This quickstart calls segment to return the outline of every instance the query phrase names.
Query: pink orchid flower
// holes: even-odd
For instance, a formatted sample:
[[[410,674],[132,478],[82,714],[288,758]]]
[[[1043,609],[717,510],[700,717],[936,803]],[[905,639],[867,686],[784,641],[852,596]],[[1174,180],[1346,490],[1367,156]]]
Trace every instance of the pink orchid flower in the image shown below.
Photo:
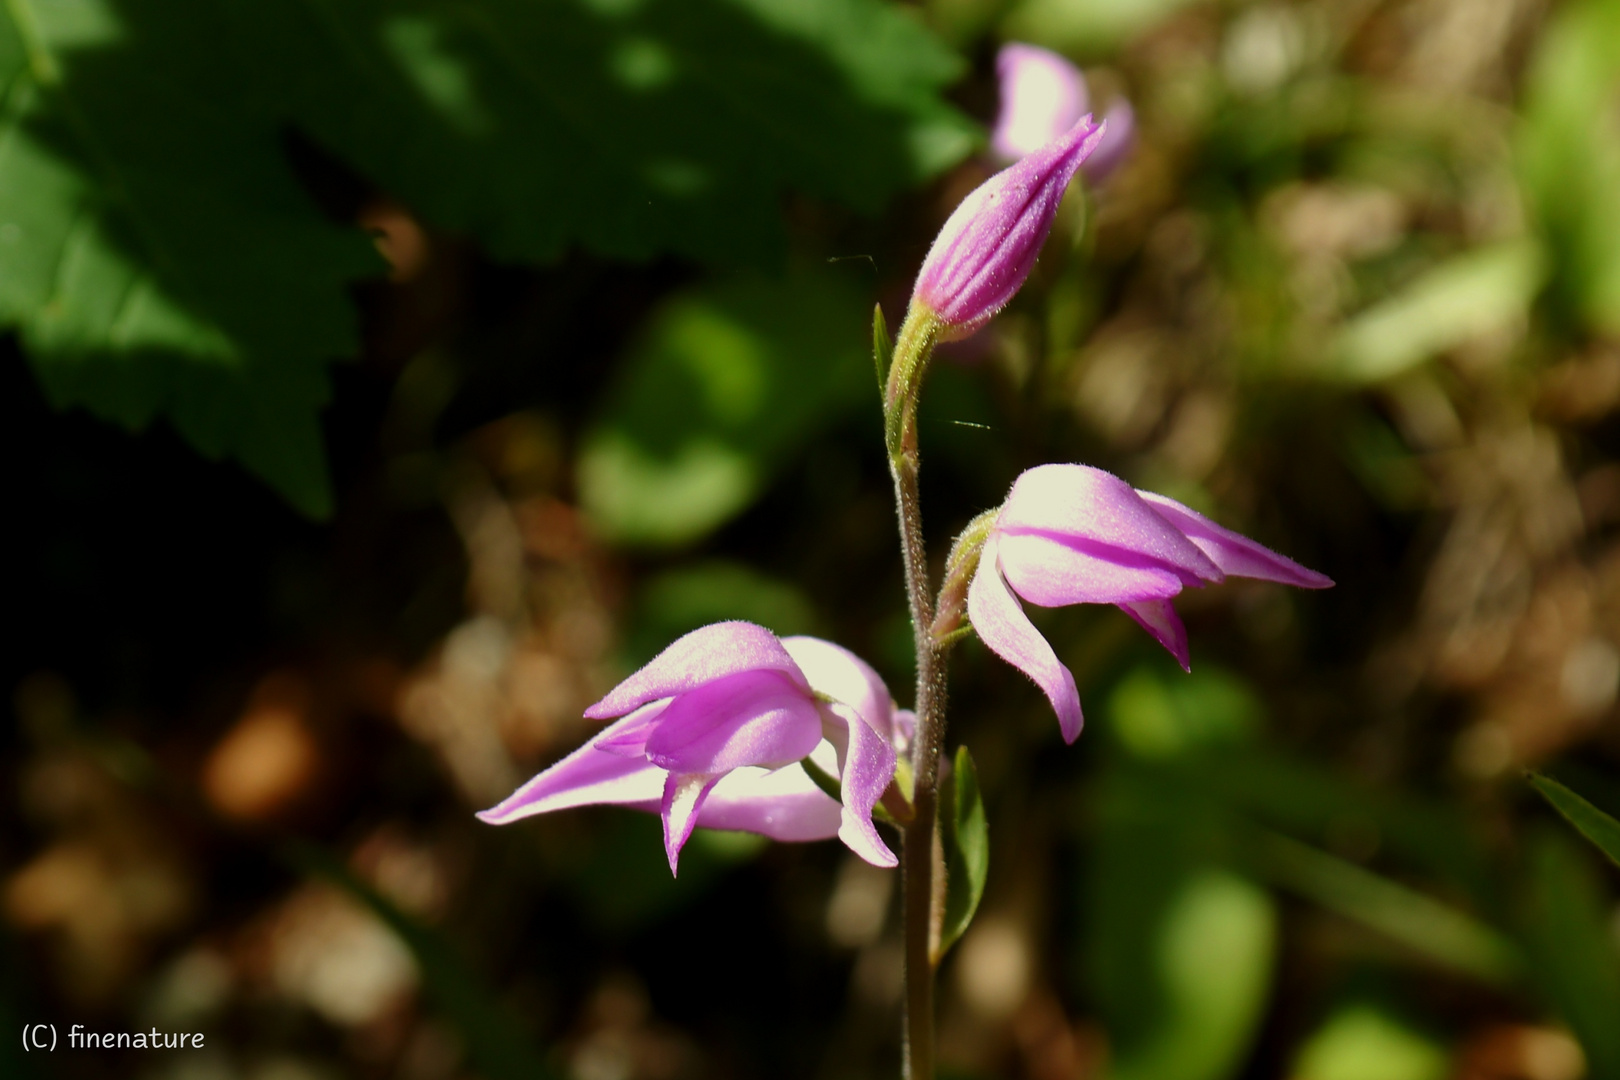
[[[894,777],[897,743],[902,750],[909,736],[910,714],[897,709],[882,679],[864,661],[837,645],[810,637],[779,638],[761,626],[735,620],[703,627],[680,638],[584,713],[594,720],[618,719],[597,737],[528,781],[501,804],[478,815],[484,822],[503,824],[537,814],[584,805],[615,804],[658,813],[663,819],[666,854],[674,874],[681,849],[696,826],[754,832],[786,842],[840,837],[856,854],[878,866],[896,866],[897,860],[872,825],[872,809]],[[824,794],[799,762],[807,757],[840,782],[842,802]]]
[[[1081,732],[1083,717],[1074,678],[1024,612],[1018,599],[1047,608],[1086,603],[1114,603],[1150,632],[1187,669],[1190,663],[1185,627],[1169,601],[1184,588],[1220,582],[1228,575],[1266,580],[1309,589],[1329,588],[1332,580],[1225,528],[1168,497],[1135,490],[1108,472],[1079,464],[1048,464],[1026,471],[1017,479],[989,534],[968,591],[968,617],[977,635],[993,652],[1028,675],[1045,693],[1057,715],[1065,740],[1072,743]]]

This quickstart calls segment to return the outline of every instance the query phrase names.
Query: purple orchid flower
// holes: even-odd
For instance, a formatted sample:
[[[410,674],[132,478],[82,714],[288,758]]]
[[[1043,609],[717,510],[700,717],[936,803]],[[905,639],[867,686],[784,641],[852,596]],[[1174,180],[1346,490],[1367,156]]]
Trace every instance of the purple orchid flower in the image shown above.
[[[1035,46],[1016,42],[1004,45],[996,56],[1000,106],[990,142],[993,154],[1005,162],[1018,161],[1070,129],[1089,110],[1089,92],[1084,76],[1076,66],[1060,54]],[[1105,114],[1106,132],[1081,169],[1092,182],[1099,182],[1126,158],[1134,142],[1134,113],[1128,101],[1121,100]]]
[[[1011,300],[1028,276],[1046,238],[1064,192],[1079,167],[1098,146],[1106,129],[1085,116],[1056,138],[981,184],[958,205],[940,230],[921,267],[913,290],[912,305],[932,314],[942,326],[941,341],[965,337],[984,324]]]
[[[1044,691],[1057,715],[1065,741],[1073,743],[1084,721],[1073,676],[1023,612],[1018,598],[1045,608],[1085,603],[1114,603],[1150,632],[1188,670],[1190,665],[1185,627],[1169,601],[1184,587],[1218,583],[1228,575],[1267,580],[1309,589],[1329,588],[1332,580],[1227,529],[1169,498],[1136,490],[1108,472],[1078,464],[1048,464],[1026,471],[1016,480],[982,548],[979,565],[968,588],[967,614],[980,639],[995,653],[1028,675]]]
[[[858,855],[877,866],[895,866],[898,861],[872,825],[872,809],[894,777],[897,744],[903,749],[910,737],[909,715],[897,709],[882,679],[864,661],[839,646],[810,637],[779,638],[761,626],[735,620],[708,626],[684,635],[583,714],[595,720],[618,719],[594,739],[528,781],[501,804],[478,815],[484,822],[503,824],[536,814],[585,805],[610,804],[657,812],[663,819],[666,854],[674,874],[680,850],[696,826],[754,832],[787,842],[838,837]],[[799,763],[807,757],[840,781],[842,804],[823,792]]]

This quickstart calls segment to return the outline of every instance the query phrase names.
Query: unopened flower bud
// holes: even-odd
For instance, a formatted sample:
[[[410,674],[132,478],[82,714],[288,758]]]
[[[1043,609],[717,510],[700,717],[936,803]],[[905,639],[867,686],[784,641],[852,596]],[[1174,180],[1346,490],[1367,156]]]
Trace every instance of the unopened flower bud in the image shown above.
[[[968,195],[946,221],[924,260],[912,295],[912,305],[926,310],[941,324],[941,341],[966,336],[984,324],[1011,300],[1028,276],[1051,227],[1064,191],[1081,165],[1101,140],[1105,126],[1092,123],[1089,114],[1058,138],[994,176]]]

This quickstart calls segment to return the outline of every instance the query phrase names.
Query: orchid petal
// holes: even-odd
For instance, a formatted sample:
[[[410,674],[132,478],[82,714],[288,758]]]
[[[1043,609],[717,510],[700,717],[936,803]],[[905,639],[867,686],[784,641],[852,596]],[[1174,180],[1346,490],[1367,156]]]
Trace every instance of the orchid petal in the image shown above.
[[[969,587],[968,600],[969,619],[980,639],[996,654],[1028,675],[1045,693],[1057,715],[1064,738],[1071,743],[1079,736],[1084,721],[1078,694],[1071,672],[1057,658],[1051,647],[1031,623],[1002,578],[999,551],[1000,536],[993,534],[984,546],[979,568]]]
[[[712,790],[700,810],[697,823],[699,827],[752,832],[787,842],[828,839],[838,835],[842,819],[841,805],[821,790],[798,763],[773,771],[755,767],[741,768],[728,773]]]
[[[1277,582],[1302,588],[1317,589],[1332,587],[1331,579],[1220,525],[1174,500],[1150,492],[1140,492],[1141,497],[1167,522],[1186,536],[1226,573],[1236,576]]]
[[[1036,46],[1009,42],[997,54],[997,74],[1001,101],[990,144],[994,154],[1010,162],[1028,155],[1071,128],[1088,109],[1089,97],[1084,79],[1077,67],[1063,56]]]
[[[642,706],[612,725],[592,740],[592,744],[599,750],[620,756],[640,759],[645,757],[645,744],[657,727],[660,718],[674,699],[664,698]]]
[[[872,821],[873,808],[893,779],[896,766],[896,753],[891,743],[881,736],[852,709],[845,705],[831,705],[826,710],[848,726],[847,750],[840,764],[842,822],[837,835],[853,852],[875,866],[890,867],[897,865],[898,859],[882,840]]]
[[[751,623],[732,620],[703,627],[680,638],[584,712],[587,718],[604,719],[621,716],[649,702],[690,691],[724,677],[750,671],[779,671],[802,686],[807,685],[792,659],[771,631]]]
[[[1179,573],[1186,584],[1223,581],[1222,571],[1208,556],[1160,515],[1126,482],[1102,470],[1078,464],[1047,464],[1025,471],[1015,482],[998,518],[997,527],[1007,533],[1037,532],[1101,544],[1131,552]]]
[[[489,824],[500,824],[551,811],[598,804],[637,805],[648,803],[656,805],[664,783],[664,771],[641,758],[629,758],[600,750],[592,743],[587,743],[531,779],[500,804],[476,815]],[[635,722],[636,716],[630,716],[607,729],[603,737],[611,737],[617,730]]]
[[[886,684],[872,667],[849,650],[827,641],[807,636],[782,638],[782,645],[804,673],[812,690],[850,706],[877,732],[888,739],[892,734],[892,717],[895,706]]]
[[[646,759],[675,773],[721,773],[744,765],[781,766],[802,759],[821,739],[821,721],[810,692],[777,670],[734,673],[676,697],[658,718],[656,729],[645,742]]]
[[[1181,577],[1172,570],[1153,563],[1128,550],[1036,533],[1032,534],[1004,534],[999,537],[1002,572],[1015,593],[1023,599],[1043,607],[1056,607],[1082,603],[1114,603],[1165,598],[1178,594],[1184,585]]]
[[[665,781],[660,811],[663,824],[665,847],[672,875],[678,875],[677,865],[679,854],[696,824],[707,797],[719,780],[718,776],[699,773],[683,774],[671,772]]]
[[[1185,626],[1168,599],[1118,603],[1119,607],[1145,629],[1178,660],[1184,671],[1190,671],[1190,653]]]

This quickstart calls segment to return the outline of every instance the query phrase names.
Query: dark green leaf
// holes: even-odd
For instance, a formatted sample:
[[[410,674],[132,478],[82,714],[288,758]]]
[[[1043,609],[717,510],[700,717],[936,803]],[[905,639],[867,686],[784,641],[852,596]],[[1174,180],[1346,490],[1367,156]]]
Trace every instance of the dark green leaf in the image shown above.
[[[937,95],[963,72],[962,62],[898,7],[875,0],[411,0],[323,0],[277,5],[235,0],[245,42],[267,40],[271,74],[294,100],[297,118],[322,140],[436,223],[473,234],[503,259],[549,260],[574,243],[609,257],[643,259],[668,250],[709,262],[756,261],[781,249],[783,191],[793,190],[873,213],[895,193],[965,156],[978,138],[975,128]]]
[[[952,775],[940,790],[939,808],[946,877],[946,891],[937,962],[963,934],[971,923],[981,899],[988,873],[989,852],[987,823],[974,764],[967,748],[963,745],[956,753]]]
[[[1613,862],[1620,866],[1620,822],[1601,810],[1567,787],[1545,776],[1532,773],[1528,778],[1530,783],[1556,810],[1587,839],[1595,845]]]
[[[328,222],[301,189],[281,150],[282,119],[244,82],[228,49],[219,48],[225,27],[214,7],[172,1],[120,6],[103,0],[15,0],[0,17],[0,76],[8,90],[0,120],[6,150],[0,156],[0,322],[16,324],[46,394],[56,407],[80,406],[134,429],[164,415],[205,456],[237,458],[308,514],[322,515],[331,503],[317,414],[328,396],[325,361],[354,352],[358,340],[346,284],[382,266],[363,233]]]
[[[1546,994],[1581,1043],[1587,1060],[1587,1075],[1595,1080],[1620,1080],[1620,962],[1613,945],[1610,927],[1611,900],[1603,891],[1586,852],[1562,831],[1547,830],[1531,838],[1525,889],[1524,934],[1534,962],[1532,971]]]

